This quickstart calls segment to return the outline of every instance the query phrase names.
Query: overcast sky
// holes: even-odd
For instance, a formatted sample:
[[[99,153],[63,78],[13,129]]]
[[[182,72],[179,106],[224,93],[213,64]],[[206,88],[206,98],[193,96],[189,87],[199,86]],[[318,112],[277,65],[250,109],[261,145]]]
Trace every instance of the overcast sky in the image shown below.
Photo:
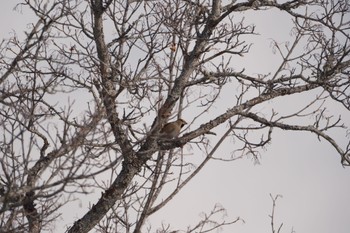
[[[199,215],[202,211],[209,212],[217,202],[227,209],[228,219],[240,217],[246,221],[224,228],[223,232],[254,233],[271,232],[270,220],[268,216],[271,212],[272,204],[269,194],[275,195],[279,194],[284,197],[277,201],[276,218],[276,223],[284,223],[282,232],[291,232],[292,227],[298,233],[349,233],[350,199],[350,168],[343,168],[340,164],[340,158],[336,151],[326,142],[320,141],[313,135],[306,133],[276,130],[272,143],[262,155],[260,164],[255,164],[249,157],[232,162],[211,161],[194,180],[162,210],[152,217],[150,223],[155,227],[160,223],[170,224],[177,228],[195,224],[199,219]],[[272,52],[270,47],[271,37],[282,41],[290,38],[289,29],[284,26],[290,22],[287,18],[283,19],[279,12],[275,11],[275,16],[271,12],[269,16],[255,13],[254,18],[247,14],[247,19],[257,24],[257,30],[262,33],[257,43],[252,49],[251,56],[257,56],[255,60],[248,56],[251,62],[243,66],[250,66],[250,70],[256,67],[257,73],[267,72],[276,67],[262,61],[270,62],[277,58]],[[0,30],[2,38],[8,38],[12,30],[22,33],[32,17],[11,11],[16,1],[8,0],[2,2],[0,18]],[[75,218],[85,213],[88,204],[96,203],[98,199],[87,199],[80,202],[76,210]],[[333,104],[331,110],[337,115],[346,111],[340,106]],[[219,153],[230,153],[233,145],[228,143]],[[64,222],[71,224],[75,219],[63,212]],[[345,144],[346,139],[344,134],[335,135]],[[184,118],[191,118],[190,113],[184,112]],[[68,210],[72,213],[72,206],[62,209],[62,211]],[[350,119],[349,113],[342,119]],[[306,97],[300,96],[299,100]],[[203,156],[199,154],[194,156]]]

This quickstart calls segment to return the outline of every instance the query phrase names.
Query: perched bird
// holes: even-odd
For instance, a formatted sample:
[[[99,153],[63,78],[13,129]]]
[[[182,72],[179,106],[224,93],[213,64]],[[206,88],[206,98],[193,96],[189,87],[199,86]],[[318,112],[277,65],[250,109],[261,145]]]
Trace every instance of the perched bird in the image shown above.
[[[182,119],[179,119],[173,122],[170,122],[164,125],[160,132],[160,134],[159,136],[165,139],[171,139],[178,136],[182,127],[186,124],[188,123]]]

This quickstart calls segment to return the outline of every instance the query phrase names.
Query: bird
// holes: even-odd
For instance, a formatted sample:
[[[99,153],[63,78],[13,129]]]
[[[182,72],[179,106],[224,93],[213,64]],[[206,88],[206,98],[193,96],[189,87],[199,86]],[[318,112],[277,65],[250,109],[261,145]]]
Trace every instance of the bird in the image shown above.
[[[162,129],[160,130],[160,134],[159,136],[165,139],[170,139],[174,138],[178,136],[182,127],[188,123],[186,121],[182,119],[178,119],[178,120],[171,122],[168,123],[164,125]]]

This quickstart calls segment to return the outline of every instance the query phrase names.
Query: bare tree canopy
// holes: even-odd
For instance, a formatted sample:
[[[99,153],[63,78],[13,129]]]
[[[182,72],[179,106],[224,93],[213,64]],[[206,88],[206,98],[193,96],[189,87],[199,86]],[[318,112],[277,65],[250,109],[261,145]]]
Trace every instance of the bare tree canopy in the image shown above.
[[[329,111],[327,106],[338,105],[346,112],[350,111],[350,6],[349,0],[271,0],[222,1],[218,0],[88,0],[53,0],[47,1],[23,0],[17,5],[16,10],[30,11],[36,16],[37,22],[29,22],[24,38],[15,33],[0,43],[0,125],[1,129],[0,150],[0,232],[43,232],[54,227],[61,207],[96,190],[100,192],[99,200],[91,200],[91,208],[68,228],[66,232],[135,232],[152,232],[144,226],[148,218],[168,204],[202,169],[211,160],[231,161],[248,155],[258,161],[261,153],[273,140],[275,130],[298,131],[312,134],[322,142],[334,148],[342,166],[350,166],[349,120],[339,113]],[[293,25],[290,29],[290,41],[279,41],[272,39],[272,50],[279,58],[276,69],[263,73],[258,70],[245,69],[246,57],[254,52],[252,48],[260,32],[244,13],[253,12],[280,12],[289,16]],[[209,232],[237,222],[241,219],[217,220],[217,216],[224,212],[224,207],[216,206],[201,221],[183,232]],[[294,106],[291,98],[306,94],[312,97]],[[225,154],[218,152],[226,141],[235,142]],[[290,111],[284,111],[275,104],[281,100]],[[347,143],[339,142],[334,134],[343,136]],[[165,227],[158,232],[175,232],[170,228]],[[205,156],[193,158],[197,153]],[[273,231],[280,231],[272,224]]]

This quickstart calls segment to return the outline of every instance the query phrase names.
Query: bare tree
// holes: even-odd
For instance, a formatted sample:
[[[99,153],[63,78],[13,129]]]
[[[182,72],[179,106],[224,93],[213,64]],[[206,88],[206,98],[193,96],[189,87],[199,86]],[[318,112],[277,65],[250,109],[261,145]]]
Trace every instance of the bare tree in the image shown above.
[[[23,39],[15,35],[1,43],[0,112],[1,134],[0,227],[4,232],[40,232],[53,226],[62,206],[95,190],[101,190],[101,196],[84,215],[69,228],[67,232],[87,232],[94,228],[96,232],[146,232],[145,223],[148,218],[166,205],[212,159],[231,160],[248,155],[258,159],[260,151],[272,140],[274,129],[310,132],[336,149],[343,167],[350,165],[350,143],[341,146],[332,136],[334,130],[348,131],[346,123],[338,113],[328,113],[324,101],[337,102],[350,111],[350,45],[349,2],[345,0],[303,0],[279,1],[251,0],[247,1],[193,0],[138,1],[116,0],[54,0],[48,1],[24,0],[17,7],[34,13],[38,21],[31,24]],[[239,59],[252,50],[249,38],[259,33],[259,29],[245,21],[244,11],[268,11],[277,9],[290,16],[294,24],[291,30],[291,41],[284,44],[274,40],[273,48],[280,56],[279,68],[266,74],[250,73],[244,69],[239,71],[231,59]],[[315,98],[290,114],[280,113],[273,108],[273,100],[310,92],[315,93]],[[183,231],[188,232],[208,232],[238,221],[240,219],[223,220],[216,217],[225,211],[217,205],[201,222]],[[173,139],[164,139],[158,133],[168,120],[181,118],[186,111],[191,111],[192,116],[180,137]],[[227,139],[234,140],[233,156],[220,155],[216,152]],[[219,97],[230,89],[230,100],[223,104]],[[194,160],[188,153],[206,155],[202,161]],[[164,226],[158,232],[177,232],[170,226]],[[261,106],[267,106],[263,112]]]
[[[271,232],[274,233],[281,233],[282,231],[283,223],[279,224],[278,228],[276,230],[276,222],[275,217],[276,217],[275,213],[276,209],[277,201],[278,198],[282,198],[282,196],[280,195],[273,196],[271,193],[270,195],[272,202],[272,208],[271,215],[269,215],[269,216],[271,220]],[[291,233],[295,233],[295,232],[292,227],[291,232]]]

